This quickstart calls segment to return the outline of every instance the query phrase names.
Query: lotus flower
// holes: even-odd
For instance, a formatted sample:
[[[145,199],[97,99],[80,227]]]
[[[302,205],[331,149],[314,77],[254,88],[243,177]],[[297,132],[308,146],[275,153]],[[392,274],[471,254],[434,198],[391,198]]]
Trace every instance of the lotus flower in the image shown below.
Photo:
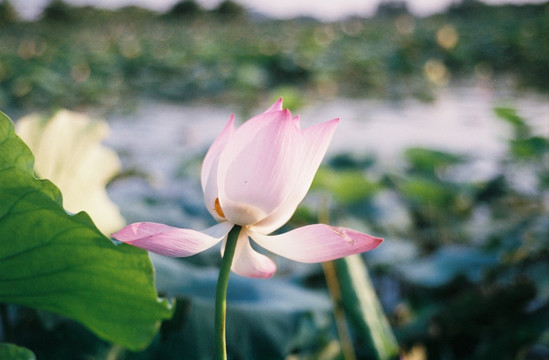
[[[205,231],[178,228],[156,223],[143,222],[129,225],[112,235],[115,239],[162,255],[174,257],[186,257],[203,251],[226,239],[227,234],[236,224],[242,227],[237,243],[231,270],[240,275],[250,277],[270,277],[276,272],[276,265],[270,258],[255,251],[250,244],[250,238],[269,251],[296,261],[308,263],[323,262],[374,249],[381,243],[381,239],[346,228],[320,224],[304,226],[282,234],[267,236],[287,222],[305,196],[330,142],[339,119],[329,121],[301,130],[298,116],[293,117],[290,111],[282,108],[282,98],[263,113],[254,117],[235,129],[233,116],[209,149],[202,164],[201,181],[206,207],[218,223]]]

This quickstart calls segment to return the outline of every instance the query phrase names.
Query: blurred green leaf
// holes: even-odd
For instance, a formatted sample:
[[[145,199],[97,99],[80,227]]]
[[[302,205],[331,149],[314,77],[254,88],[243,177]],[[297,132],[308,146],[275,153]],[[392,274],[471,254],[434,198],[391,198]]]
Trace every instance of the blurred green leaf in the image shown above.
[[[22,305],[53,312],[79,321],[101,337],[134,350],[141,349],[149,344],[159,327],[161,319],[170,318],[171,310],[169,304],[158,299],[154,284],[152,265],[146,252],[130,246],[116,246],[97,229],[86,213],[71,215],[63,210],[60,191],[49,180],[37,180],[33,175],[33,156],[29,149],[14,133],[14,125],[8,117],[0,112],[0,242],[0,302]]]
[[[504,107],[498,107],[494,108],[494,110],[495,114],[500,118],[504,120],[505,120],[512,125],[517,127],[521,127],[526,126],[526,125],[524,121],[517,113],[516,109],[512,108]]]
[[[376,354],[375,358],[382,360],[398,358],[399,348],[386,316],[377,296],[366,267],[363,258],[357,254],[333,261],[335,265],[341,293],[343,305],[350,320],[353,324],[362,341],[370,344],[369,352]]]
[[[5,343],[0,343],[0,359],[5,360],[35,360],[36,358],[33,352],[26,348],[17,346],[18,345]]]
[[[326,190],[335,196],[336,199],[344,203],[352,203],[364,200],[371,197],[380,190],[380,186],[377,182],[372,182],[366,179],[362,172],[353,170],[344,170],[336,171],[322,166],[318,171],[313,182],[312,189],[319,189]]]
[[[420,204],[426,204],[438,206],[446,206],[450,204],[454,197],[454,188],[448,184],[428,178],[417,176],[413,176],[405,178],[394,179],[397,187],[406,198]]]
[[[500,118],[506,121],[513,126],[515,139],[521,139],[529,136],[530,132],[530,128],[529,127],[522,117],[519,116],[515,108],[500,107],[496,107],[494,110],[495,114]]]
[[[523,139],[513,140],[511,143],[511,150],[514,156],[518,158],[540,158],[549,151],[549,142],[545,138],[538,136]]]
[[[284,107],[290,109],[294,112],[302,108],[305,104],[305,100],[300,89],[294,86],[288,85],[283,85],[275,88],[271,90],[270,102],[276,102],[281,96],[284,100]]]
[[[442,170],[451,165],[455,165],[463,163],[466,159],[465,157],[447,152],[440,151],[429,149],[413,147],[406,150],[403,157],[409,162],[413,170],[417,170],[421,172],[431,173],[435,174],[437,170]]]
[[[375,156],[371,155],[365,155],[361,156],[355,153],[343,152],[345,153],[335,154],[329,159],[328,166],[338,172],[344,170],[350,170],[363,171],[371,167],[375,164],[376,160]]]

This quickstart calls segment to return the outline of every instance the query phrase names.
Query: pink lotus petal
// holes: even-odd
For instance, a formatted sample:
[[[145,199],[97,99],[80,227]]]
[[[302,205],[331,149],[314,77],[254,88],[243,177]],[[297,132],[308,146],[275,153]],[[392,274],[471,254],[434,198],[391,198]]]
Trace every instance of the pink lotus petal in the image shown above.
[[[214,141],[208,150],[203,162],[201,172],[201,181],[204,190],[205,188],[206,182],[209,177],[209,174],[212,169],[217,161],[219,156],[229,139],[235,131],[234,124],[234,115],[231,115],[230,119],[222,131]]]
[[[226,145],[219,159],[218,178],[219,201],[228,221],[245,226],[258,222],[278,208],[291,192],[300,173],[302,163],[301,158],[303,144],[300,131],[293,120],[289,110],[266,112],[249,120],[238,128]]]
[[[314,177],[332,139],[336,127],[339,122],[339,118],[307,128],[303,130],[304,146],[304,154],[301,169],[297,180],[294,185],[293,191],[287,198],[282,205],[266,218],[259,223],[254,225],[253,229],[262,232],[260,233],[268,234],[285,224],[292,216],[300,202],[302,201],[310,187]]]
[[[202,232],[189,229],[178,228],[158,223],[143,222],[141,223],[134,223],[125,227],[117,233],[112,234],[113,238],[131,245],[162,255],[173,257],[184,257],[193,255],[209,248],[221,241],[227,234],[234,225],[226,222],[220,223]]]
[[[297,115],[293,117],[293,120],[297,127],[300,127],[300,117],[301,116]]]
[[[284,110],[283,109],[283,104],[282,106],[283,100],[284,99],[280,98],[263,113],[278,111]]]
[[[251,246],[246,231],[243,229],[239,235],[231,270],[239,275],[254,278],[267,278],[272,276],[276,270],[276,266],[272,260],[265,256],[255,251]]]
[[[215,210],[215,201],[218,196],[217,181],[217,173],[219,158],[225,146],[235,131],[234,124],[234,115],[232,115],[229,121],[223,130],[210,147],[203,161],[201,172],[201,182],[204,195],[204,199],[206,207],[208,210],[217,221],[222,221],[222,219]]]
[[[323,262],[340,258],[350,255],[360,253],[374,249],[382,242],[382,238],[377,238],[351,229],[339,227],[334,227],[322,224],[303,226],[296,229],[280,235],[267,236],[254,232],[249,232],[252,239],[268,250],[287,258],[297,261],[307,263]]]

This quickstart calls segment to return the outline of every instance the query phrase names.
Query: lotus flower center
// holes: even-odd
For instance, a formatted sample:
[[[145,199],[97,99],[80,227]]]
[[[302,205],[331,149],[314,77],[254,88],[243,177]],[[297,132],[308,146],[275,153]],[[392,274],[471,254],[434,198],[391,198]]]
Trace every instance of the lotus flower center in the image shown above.
[[[221,217],[225,219],[226,218],[224,213],[221,207],[219,200],[219,198],[216,198],[214,204],[214,208],[217,214]]]

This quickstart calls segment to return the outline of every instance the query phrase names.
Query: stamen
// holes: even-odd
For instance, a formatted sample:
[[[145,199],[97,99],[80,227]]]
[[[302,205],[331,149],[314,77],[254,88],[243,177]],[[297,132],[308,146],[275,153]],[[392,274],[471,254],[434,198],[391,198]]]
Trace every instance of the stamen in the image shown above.
[[[219,198],[217,198],[215,199],[214,208],[216,212],[220,217],[225,218],[225,214],[224,214],[222,209],[220,205]]]

